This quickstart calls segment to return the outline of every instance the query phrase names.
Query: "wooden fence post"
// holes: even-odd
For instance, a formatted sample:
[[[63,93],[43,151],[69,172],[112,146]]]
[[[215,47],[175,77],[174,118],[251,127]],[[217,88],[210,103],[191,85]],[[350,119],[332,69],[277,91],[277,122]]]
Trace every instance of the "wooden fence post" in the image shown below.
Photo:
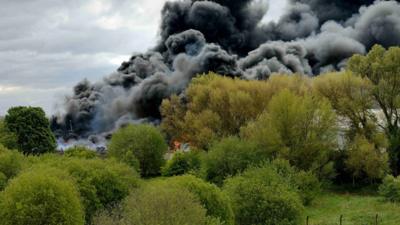
[[[375,225],[378,225],[378,214],[376,214],[375,221]]]
[[[306,225],[309,225],[309,216],[307,216],[306,221]]]
[[[343,225],[343,215],[340,215],[340,225]]]

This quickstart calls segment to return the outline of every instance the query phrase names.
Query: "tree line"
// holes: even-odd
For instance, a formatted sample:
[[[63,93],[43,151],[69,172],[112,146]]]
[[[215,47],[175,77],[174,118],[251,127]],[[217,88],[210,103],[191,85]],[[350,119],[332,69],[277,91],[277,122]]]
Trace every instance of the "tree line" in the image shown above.
[[[312,203],[328,186],[337,185],[360,187],[378,183],[381,197],[392,202],[400,202],[400,179],[398,175],[400,168],[399,112],[400,96],[400,48],[385,49],[376,45],[366,56],[356,55],[349,60],[346,70],[323,74],[317,77],[309,77],[301,75],[273,75],[268,80],[252,81],[224,77],[211,72],[194,78],[185,93],[165,99],[160,108],[162,118],[160,126],[147,125],[126,125],[114,133],[108,143],[106,155],[101,155],[81,145],[66,150],[64,154],[55,154],[56,142],[42,109],[33,107],[15,107],[10,109],[4,119],[0,120],[0,219],[0,225],[38,224],[150,225],[252,225],[256,224],[295,225],[300,224],[304,218],[304,208]],[[177,149],[168,160],[165,156],[175,142],[189,144],[189,151]]]

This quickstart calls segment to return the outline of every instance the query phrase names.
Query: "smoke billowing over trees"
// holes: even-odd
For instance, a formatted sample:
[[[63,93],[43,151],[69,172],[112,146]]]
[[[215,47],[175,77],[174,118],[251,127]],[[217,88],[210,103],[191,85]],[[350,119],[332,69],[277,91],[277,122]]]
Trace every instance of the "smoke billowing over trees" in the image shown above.
[[[162,11],[159,40],[155,47],[144,53],[133,55],[129,61],[122,63],[118,70],[101,81],[94,83],[83,81],[74,87],[74,93],[66,99],[64,110],[53,117],[52,128],[56,134],[65,138],[89,137],[93,141],[100,141],[90,136],[100,134],[106,134],[127,123],[146,121],[157,122],[160,117],[159,107],[163,99],[173,94],[181,94],[192,78],[198,74],[212,71],[222,75],[250,79],[266,79],[273,73],[298,73],[313,76],[326,71],[339,70],[344,67],[348,58],[357,53],[364,54],[376,43],[388,47],[400,44],[400,1],[376,1],[368,0],[338,1],[314,0],[291,0],[285,12],[277,22],[263,22],[263,18],[268,12],[268,2],[264,0],[242,0],[238,1],[216,0],[211,1],[187,0],[166,3]]]

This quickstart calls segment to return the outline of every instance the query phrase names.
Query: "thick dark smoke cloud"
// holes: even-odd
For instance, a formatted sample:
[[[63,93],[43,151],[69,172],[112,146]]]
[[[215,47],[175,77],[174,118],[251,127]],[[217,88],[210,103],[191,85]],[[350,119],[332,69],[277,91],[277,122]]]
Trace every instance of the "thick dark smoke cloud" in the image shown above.
[[[263,18],[268,12],[268,0],[215,0],[211,1],[193,0],[183,0],[166,3],[162,11],[162,21],[160,27],[160,36],[157,45],[146,53],[133,55],[129,61],[123,62],[116,72],[98,82],[92,84],[85,80],[75,86],[73,95],[66,98],[64,109],[53,117],[52,127],[58,136],[66,138],[88,138],[95,141],[94,135],[106,135],[118,127],[128,123],[150,122],[158,123],[160,118],[159,107],[162,100],[173,94],[181,94],[194,76],[211,71],[227,76],[249,79],[267,79],[272,73],[298,73],[313,76],[325,71],[340,70],[345,66],[347,59],[356,53],[364,54],[375,44],[380,44],[386,47],[400,45],[400,1],[346,0],[335,1],[321,0],[290,0],[286,11],[277,22],[263,23]]]

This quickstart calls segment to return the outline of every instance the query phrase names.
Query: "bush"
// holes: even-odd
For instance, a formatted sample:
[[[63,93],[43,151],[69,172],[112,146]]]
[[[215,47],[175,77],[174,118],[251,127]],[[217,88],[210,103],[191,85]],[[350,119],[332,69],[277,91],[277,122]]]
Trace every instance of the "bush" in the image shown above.
[[[234,215],[228,197],[217,186],[213,185],[191,175],[187,175],[183,176],[178,176],[159,181],[153,182],[154,186],[158,186],[163,188],[167,188],[172,186],[185,189],[196,196],[200,201],[207,211],[207,215],[214,218],[218,219],[225,224],[228,225],[234,224]]]
[[[74,157],[88,159],[92,159],[97,157],[97,153],[94,151],[83,146],[74,146],[74,147],[66,149],[64,156],[69,157]]]
[[[231,138],[226,138],[215,144],[211,147],[207,155],[204,160],[204,167],[203,169],[207,180],[217,184],[217,185],[221,185],[224,179],[230,176],[233,176],[243,171],[248,167],[253,164],[257,164],[269,158],[269,154],[267,152],[257,147],[257,145],[251,142],[241,140],[235,137],[229,137]]]
[[[400,177],[395,177],[388,175],[390,176],[385,177],[382,184],[380,185],[379,190],[380,195],[386,200],[392,202],[400,202]]]
[[[24,225],[28,224],[33,225],[84,225],[84,213],[79,198],[79,194],[74,186],[72,181],[49,170],[34,171],[22,174],[13,180],[0,195],[0,225]]]
[[[164,155],[167,151],[168,147],[162,135],[158,129],[150,125],[129,125],[117,131],[112,137],[108,147],[108,152],[110,156],[127,163],[136,169],[139,161],[140,168],[140,172],[143,177],[155,176],[160,174],[160,170],[164,163]]]
[[[299,194],[302,200],[303,204],[308,205],[316,198],[318,194],[320,194],[321,189],[321,185],[317,177],[313,174],[311,172],[299,171],[294,167],[291,166],[288,161],[280,159],[276,159],[271,164],[271,169],[274,169],[288,184],[291,187]],[[268,164],[265,164],[264,167],[268,166]]]
[[[20,153],[16,151],[14,151],[8,150],[4,148],[2,150],[0,147],[0,172],[4,174],[6,176],[7,180],[12,178],[18,174],[23,168],[24,167],[26,162],[26,158]]]
[[[160,188],[156,186],[147,186],[146,188],[142,188],[133,192],[126,200],[124,206],[124,220],[128,222],[128,224],[143,225],[157,224],[158,225],[206,225],[207,223],[206,211],[194,195],[183,188],[170,187],[166,188]]]
[[[50,157],[44,159],[39,167],[45,165],[61,169],[67,172],[75,181],[82,198],[83,205],[85,209],[85,218],[88,223],[90,222],[95,212],[119,203],[123,199],[129,194],[130,189],[138,186],[138,176],[134,170],[128,166],[111,160],[91,159],[83,159],[73,158],[67,159]]]
[[[232,206],[234,211],[237,224],[246,225],[262,225],[266,224],[283,225],[296,225],[300,223],[303,207],[299,195],[278,175],[276,171],[272,169],[269,167],[251,168],[241,175],[227,179],[224,185],[224,189],[228,194],[232,201]]]
[[[178,152],[174,154],[171,160],[167,161],[166,165],[162,168],[162,175],[165,176],[169,176],[182,175],[192,171],[198,171],[200,168],[201,162],[199,154],[201,153],[193,151],[192,151],[187,153],[183,152]]]
[[[15,134],[17,141],[18,150],[22,151],[25,154],[40,154],[48,152],[54,152],[56,148],[56,141],[54,135],[50,129],[50,125],[49,121],[46,117],[45,113],[42,108],[34,107],[14,107],[9,109],[6,116],[4,120],[6,129],[11,132]]]

